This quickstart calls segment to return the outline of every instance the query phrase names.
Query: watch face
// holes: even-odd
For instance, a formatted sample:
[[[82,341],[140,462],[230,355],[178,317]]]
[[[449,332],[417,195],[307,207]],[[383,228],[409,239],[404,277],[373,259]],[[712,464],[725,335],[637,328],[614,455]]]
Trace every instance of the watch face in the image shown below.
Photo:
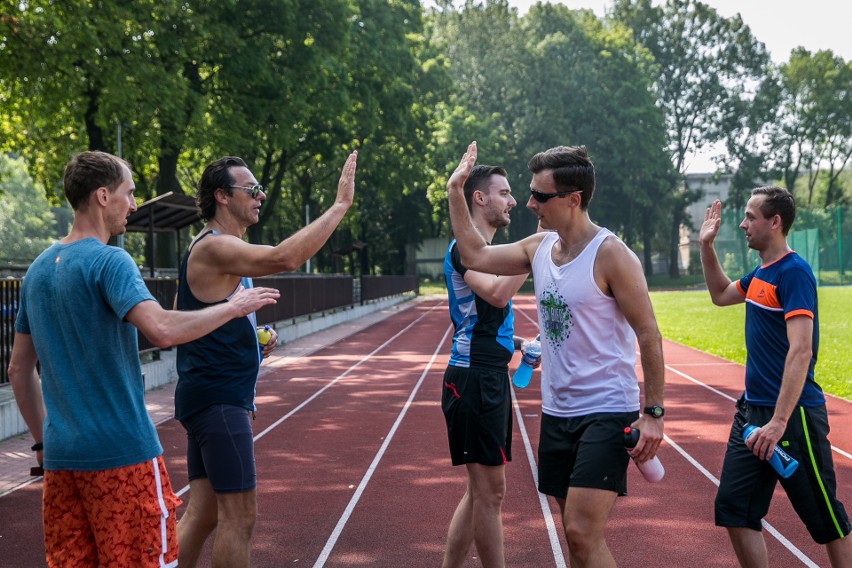
[[[645,413],[650,415],[656,418],[661,418],[664,414],[664,408],[658,405],[655,405],[650,407],[646,407],[644,410]]]

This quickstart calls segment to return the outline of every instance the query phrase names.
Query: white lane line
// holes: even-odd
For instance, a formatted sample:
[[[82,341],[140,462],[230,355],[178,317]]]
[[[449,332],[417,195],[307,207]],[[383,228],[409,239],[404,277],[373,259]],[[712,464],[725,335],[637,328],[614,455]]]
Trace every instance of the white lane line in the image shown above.
[[[553,555],[556,568],[567,568],[561,544],[561,532],[556,528],[547,498],[545,494],[538,492],[537,488],[538,484],[537,467],[530,441],[515,393],[514,385],[512,388],[512,397],[519,430],[523,441],[528,462],[532,475],[544,521],[546,526],[548,537]],[[529,321],[537,326],[537,322],[519,308],[518,312]]]
[[[762,526],[806,566],[810,568],[819,568],[819,565],[814,562],[791,542],[769,523],[765,520],[762,520]],[[668,435],[664,435],[665,441],[697,469],[717,487],[719,486],[719,480],[713,475],[688,453],[671,439]]]
[[[538,481],[537,468],[532,448],[525,426],[518,402],[515,396],[515,390],[512,386],[512,397],[519,430],[523,441],[528,462],[531,471],[539,502],[545,524],[555,563],[558,568],[566,568],[566,564],[564,560],[564,554],[561,545],[561,537],[555,526],[546,495],[537,491]]]
[[[378,465],[397,430],[407,412],[439,353],[446,339],[453,327],[449,326],[437,346],[419,379],[393,425],[386,436],[384,441],[377,453],[334,529],[315,563],[313,568],[320,568],[324,566],[341,533]]]
[[[344,372],[331,381],[286,414],[255,436],[252,441],[256,442],[307,405],[332,386],[347,376],[353,371],[367,361],[374,355],[418,323],[441,304],[437,304],[431,308],[419,317],[350,367]],[[188,483],[175,494],[179,497],[189,490],[190,487]]]

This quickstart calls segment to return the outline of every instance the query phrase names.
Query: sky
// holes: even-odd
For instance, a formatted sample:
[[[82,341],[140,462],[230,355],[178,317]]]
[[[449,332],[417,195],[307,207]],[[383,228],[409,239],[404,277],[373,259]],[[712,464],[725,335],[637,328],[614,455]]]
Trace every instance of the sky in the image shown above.
[[[792,49],[801,45],[812,52],[822,49],[829,49],[847,61],[852,60],[852,3],[848,0],[703,0],[704,3],[714,8],[724,17],[731,17],[738,13],[757,39],[765,44],[774,62],[779,63],[786,61]],[[600,17],[612,4],[612,0],[558,0],[572,9],[591,9]],[[509,0],[509,4],[517,8],[522,15],[536,0]],[[654,4],[663,4],[655,0]]]

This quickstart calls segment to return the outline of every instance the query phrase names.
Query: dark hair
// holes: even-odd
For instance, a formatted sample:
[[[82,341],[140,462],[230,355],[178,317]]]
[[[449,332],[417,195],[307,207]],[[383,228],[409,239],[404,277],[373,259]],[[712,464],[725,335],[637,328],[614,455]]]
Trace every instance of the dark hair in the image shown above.
[[[124,180],[125,175],[123,167],[130,169],[129,164],[122,159],[110,154],[99,151],[86,151],[75,156],[67,164],[64,171],[64,195],[74,211],[85,211],[88,206],[88,199],[92,192],[101,187],[106,187],[112,193]]]
[[[499,175],[507,178],[507,172],[502,166],[476,165],[471,171],[463,186],[465,199],[469,210],[472,210],[472,197],[474,192],[478,190],[482,190],[482,183],[488,181],[492,175]]]
[[[570,147],[566,146],[558,146],[536,154],[528,161],[528,168],[534,174],[547,170],[552,170],[554,182],[558,192],[572,191],[581,191],[581,209],[586,210],[592,198],[595,188],[595,173],[594,166],[588,156],[585,146]]]
[[[796,208],[794,196],[786,189],[775,186],[766,186],[753,189],[751,196],[762,195],[766,196],[762,203],[760,210],[765,218],[770,218],[777,214],[781,217],[783,235],[787,235],[795,219],[796,213]]]
[[[226,156],[211,163],[206,167],[198,183],[196,202],[202,219],[207,220],[214,219],[216,212],[216,203],[214,194],[217,189],[221,189],[231,196],[233,179],[229,172],[231,167],[247,167],[246,163],[239,157]]]

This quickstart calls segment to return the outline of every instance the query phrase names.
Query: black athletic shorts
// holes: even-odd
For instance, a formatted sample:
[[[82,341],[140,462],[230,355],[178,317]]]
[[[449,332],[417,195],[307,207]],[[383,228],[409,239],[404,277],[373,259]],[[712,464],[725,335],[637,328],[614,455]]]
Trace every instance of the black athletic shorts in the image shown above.
[[[623,413],[600,413],[570,418],[561,418],[543,413],[538,452],[539,492],[561,499],[566,499],[569,486],[608,490],[622,495],[626,494],[626,473],[629,457],[624,444],[624,429],[638,419],[638,411]]]
[[[208,478],[215,493],[231,493],[248,491],[256,487],[256,476],[253,435],[251,425],[251,414],[244,408],[232,405],[218,404],[207,407],[181,421],[187,433],[187,459],[188,479]]]
[[[822,545],[850,534],[850,523],[842,503],[836,498],[836,481],[830,443],[827,438],[829,428],[826,406],[796,407],[788,422],[787,428],[779,444],[784,451],[799,462],[799,466],[788,479],[780,479],[770,464],[754,455],[743,442],[742,432],[746,423],[761,427],[770,421],[775,408],[749,405],[742,396],[736,403],[737,410],[730,432],[718,491],[715,502],[715,522],[717,526],[761,530],[761,520],[767,514],[776,483],[780,481],[794,508],[815,541]]]
[[[508,371],[481,367],[467,368],[448,366],[443,377],[442,409],[446,420],[450,453],[453,466],[474,463],[491,466],[502,465],[511,460],[512,410]]]

